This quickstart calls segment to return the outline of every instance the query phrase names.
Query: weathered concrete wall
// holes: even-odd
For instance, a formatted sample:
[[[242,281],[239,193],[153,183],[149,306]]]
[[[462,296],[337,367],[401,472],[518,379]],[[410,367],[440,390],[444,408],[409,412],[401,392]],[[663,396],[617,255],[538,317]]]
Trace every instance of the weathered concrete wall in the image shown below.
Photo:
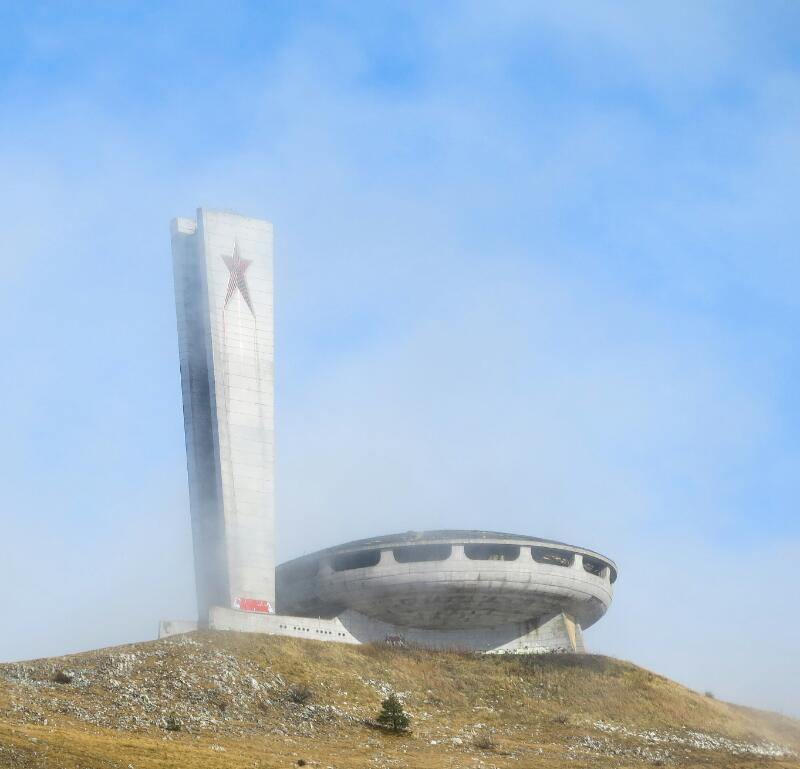
[[[376,642],[418,646],[435,649],[456,649],[492,653],[584,652],[580,627],[569,617],[560,613],[542,619],[538,622],[507,625],[491,629],[435,630],[401,627],[371,619],[351,610],[333,619],[318,619],[285,615],[268,615],[236,611],[221,607],[212,607],[209,617],[209,627],[213,629],[270,634],[333,642],[354,644]]]
[[[278,568],[278,611],[290,614],[331,617],[349,609],[393,625],[449,630],[487,628],[525,622],[533,618],[564,612],[575,617],[582,627],[588,627],[603,615],[612,601],[611,567],[604,564],[597,575],[586,570],[583,558],[598,558],[571,546],[561,545],[559,551],[568,552],[572,561],[566,566],[535,561],[529,540],[506,535],[496,535],[494,543],[481,540],[480,545],[493,544],[512,548],[513,560],[471,560],[465,553],[466,531],[459,541],[457,532],[448,533],[449,540],[436,540],[437,546],[445,542],[450,554],[440,560],[398,563],[391,538],[380,538],[360,549],[334,548],[283,565]],[[336,560],[343,551],[346,557],[363,553],[380,555],[376,563],[362,567],[336,570]]]
[[[196,221],[178,218],[172,222],[172,244],[187,455],[199,618],[206,618],[212,605],[234,606],[242,600],[275,603],[273,412],[274,365],[272,255],[272,226],[268,222],[200,208]]]
[[[198,622],[194,621],[174,620],[162,620],[159,624],[159,628],[158,637],[159,639],[191,632],[198,630]]]

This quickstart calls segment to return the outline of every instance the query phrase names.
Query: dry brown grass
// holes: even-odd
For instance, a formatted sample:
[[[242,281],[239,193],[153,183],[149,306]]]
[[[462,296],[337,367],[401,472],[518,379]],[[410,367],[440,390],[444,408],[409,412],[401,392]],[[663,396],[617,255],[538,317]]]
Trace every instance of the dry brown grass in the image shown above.
[[[76,655],[63,660],[32,662],[27,680],[8,677],[9,666],[0,666],[0,767],[86,769],[132,766],[136,769],[290,767],[304,759],[307,766],[346,769],[374,768],[453,769],[483,765],[501,767],[609,767],[658,765],[657,748],[630,734],[647,729],[682,735],[688,729],[749,743],[769,741],[800,751],[800,722],[720,702],[623,661],[593,656],[550,655],[534,657],[484,656],[374,646],[356,647],[292,639],[232,633],[201,633],[192,635],[196,645],[166,641]],[[163,656],[144,659],[128,676],[123,685],[146,692],[156,675],[190,669],[201,677],[191,690],[175,685],[178,696],[188,698],[188,704],[224,701],[215,726],[170,732],[157,724],[171,712],[159,712],[159,695],[150,695],[153,711],[142,706],[146,724],[138,731],[99,727],[90,723],[92,714],[110,706],[113,694],[104,684],[100,671],[110,655],[159,649]],[[667,766],[800,768],[797,757],[769,758],[677,745],[671,747]],[[197,661],[199,652],[227,654],[263,678],[282,682],[276,696],[248,695],[233,681],[226,690]],[[397,736],[370,729],[362,722],[375,717],[385,696],[383,689],[399,692],[412,721],[410,733]],[[53,669],[76,671],[88,682],[83,686],[53,683]],[[628,735],[609,734],[595,727],[597,721],[626,727]],[[77,710],[66,716],[57,698],[66,696]],[[313,698],[291,697],[311,685]],[[30,711],[14,709],[24,702]]]

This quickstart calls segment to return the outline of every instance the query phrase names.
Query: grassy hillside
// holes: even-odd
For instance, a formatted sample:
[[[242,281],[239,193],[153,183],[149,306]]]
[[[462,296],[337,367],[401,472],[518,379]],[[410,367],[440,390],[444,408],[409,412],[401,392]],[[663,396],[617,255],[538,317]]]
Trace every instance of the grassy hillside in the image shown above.
[[[57,767],[67,769],[201,767],[218,768],[311,766],[341,769],[501,767],[800,767],[800,722],[716,701],[628,663],[598,656],[477,656],[372,646],[358,647],[256,635],[210,632],[29,663],[0,665],[0,767]],[[397,691],[412,719],[409,734],[393,735],[369,725],[387,692]]]

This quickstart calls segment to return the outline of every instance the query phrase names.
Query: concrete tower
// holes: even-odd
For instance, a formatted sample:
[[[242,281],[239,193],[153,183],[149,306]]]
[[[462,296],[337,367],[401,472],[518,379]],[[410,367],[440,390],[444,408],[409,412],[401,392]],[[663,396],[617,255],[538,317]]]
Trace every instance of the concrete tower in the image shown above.
[[[212,605],[262,613],[273,611],[275,601],[274,522],[274,406],[273,239],[271,223],[218,211],[198,209],[196,221],[183,218],[172,220],[171,231],[180,361],[199,623],[205,625]]]

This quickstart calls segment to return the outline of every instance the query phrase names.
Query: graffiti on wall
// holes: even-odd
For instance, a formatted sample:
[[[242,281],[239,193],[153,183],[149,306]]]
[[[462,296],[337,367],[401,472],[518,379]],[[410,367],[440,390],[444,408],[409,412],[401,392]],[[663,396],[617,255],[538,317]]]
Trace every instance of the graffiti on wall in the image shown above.
[[[233,599],[233,608],[241,611],[245,611],[257,613],[271,614],[274,613],[274,609],[269,601],[265,600],[249,598],[237,598],[239,597]]]

